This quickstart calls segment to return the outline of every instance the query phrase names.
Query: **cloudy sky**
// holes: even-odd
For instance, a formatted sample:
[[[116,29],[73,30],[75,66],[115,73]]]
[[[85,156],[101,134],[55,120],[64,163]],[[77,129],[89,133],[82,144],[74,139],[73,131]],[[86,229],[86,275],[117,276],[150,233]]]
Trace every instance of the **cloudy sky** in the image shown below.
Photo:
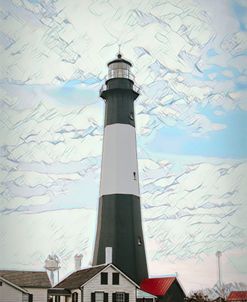
[[[0,269],[42,269],[48,253],[56,253],[61,259],[61,276],[67,275],[73,268],[73,256],[78,252],[84,255],[83,266],[90,265],[95,235],[103,132],[104,102],[97,96],[107,71],[106,63],[115,57],[120,43],[124,57],[134,64],[133,71],[142,92],[135,105],[140,180],[144,230],[150,275],[164,275],[177,273],[186,290],[211,286],[217,282],[216,250],[222,251],[223,282],[247,281],[247,202],[247,2],[243,0],[135,0],[129,1],[119,0],[1,0],[0,16],[1,20],[0,44],[1,50],[0,111],[0,197]]]

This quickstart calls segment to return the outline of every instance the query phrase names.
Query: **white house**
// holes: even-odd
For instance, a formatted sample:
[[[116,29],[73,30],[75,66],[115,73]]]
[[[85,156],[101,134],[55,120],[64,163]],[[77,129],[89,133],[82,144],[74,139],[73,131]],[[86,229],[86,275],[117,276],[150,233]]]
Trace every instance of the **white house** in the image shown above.
[[[50,281],[46,272],[26,271],[18,271],[4,270],[0,270],[0,302],[47,302],[47,291],[51,286]]]
[[[139,286],[115,266],[112,263],[108,264],[100,265],[89,268],[79,270],[73,273],[59,283],[52,289],[48,291],[49,301],[56,302],[136,302],[136,293]]]
[[[24,289],[16,285],[1,277],[0,278],[0,302],[29,302],[30,300],[30,294]]]

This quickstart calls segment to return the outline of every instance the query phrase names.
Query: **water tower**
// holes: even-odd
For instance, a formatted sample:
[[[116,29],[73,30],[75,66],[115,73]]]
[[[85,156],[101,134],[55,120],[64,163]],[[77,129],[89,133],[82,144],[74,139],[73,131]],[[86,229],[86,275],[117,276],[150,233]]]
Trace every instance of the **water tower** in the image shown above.
[[[50,272],[50,279],[53,287],[54,283],[54,274],[57,270],[57,280],[59,283],[59,273],[60,265],[59,267],[60,261],[57,255],[53,254],[55,255],[48,255],[47,259],[45,261],[45,269]]]

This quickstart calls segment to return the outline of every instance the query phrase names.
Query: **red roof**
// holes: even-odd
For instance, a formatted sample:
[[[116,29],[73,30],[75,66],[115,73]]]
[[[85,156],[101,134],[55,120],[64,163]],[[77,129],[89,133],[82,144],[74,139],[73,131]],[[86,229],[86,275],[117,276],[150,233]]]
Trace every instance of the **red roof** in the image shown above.
[[[247,301],[247,291],[232,291],[229,295],[227,299],[227,301]]]
[[[176,279],[175,277],[165,277],[161,278],[148,278],[143,280],[140,285],[140,289],[153,295],[158,296],[164,296],[167,292],[168,290]]]

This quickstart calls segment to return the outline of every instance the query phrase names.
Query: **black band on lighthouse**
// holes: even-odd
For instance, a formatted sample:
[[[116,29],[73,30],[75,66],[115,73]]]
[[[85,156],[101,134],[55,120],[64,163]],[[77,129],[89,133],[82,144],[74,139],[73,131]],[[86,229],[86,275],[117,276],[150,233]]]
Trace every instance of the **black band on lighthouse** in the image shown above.
[[[93,265],[105,263],[105,247],[112,247],[113,254],[112,256],[113,263],[128,276],[139,284],[142,280],[148,277],[142,227],[141,218],[140,199],[138,196],[125,194],[115,194],[111,195],[106,195],[101,197],[99,202],[98,219],[99,222],[97,230],[97,235],[94,253]]]
[[[105,112],[105,126],[110,125],[115,123],[128,124],[135,127],[134,108],[134,102],[136,98],[137,98],[139,94],[133,90],[133,83],[131,80],[122,78],[118,78],[114,79],[111,79],[106,82],[107,89],[101,93],[101,97],[105,99],[106,103]]]

